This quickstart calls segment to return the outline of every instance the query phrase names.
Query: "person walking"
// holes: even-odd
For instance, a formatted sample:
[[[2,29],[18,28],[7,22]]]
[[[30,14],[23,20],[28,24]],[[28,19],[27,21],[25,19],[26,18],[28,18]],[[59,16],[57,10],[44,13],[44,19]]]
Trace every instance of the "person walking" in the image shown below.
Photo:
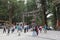
[[[25,23],[24,28],[24,33],[28,32],[27,31],[27,25]]]
[[[36,31],[34,26],[32,35],[35,36],[36,36]]]
[[[36,26],[35,29],[37,36],[38,34],[38,26]]]
[[[20,24],[20,30],[22,33],[23,26],[22,28],[22,24]]]
[[[7,28],[7,34],[9,35],[10,34],[11,24],[9,23],[6,24]]]
[[[12,30],[11,34],[12,33],[15,31],[15,25],[13,25],[12,28],[11,32]]]
[[[29,30],[29,25],[27,23],[27,33]]]
[[[19,37],[22,30],[22,28],[21,24],[19,25],[18,23],[17,25],[16,29],[17,28],[18,35]]]
[[[4,23],[3,29],[3,33],[6,33],[6,24]]]
[[[3,33],[6,33],[6,27],[3,28]]]
[[[10,32],[10,26],[8,26],[7,31],[8,36]]]
[[[42,30],[42,26],[39,27],[40,32],[40,34]]]
[[[47,33],[47,27],[48,26],[44,25],[44,33]]]

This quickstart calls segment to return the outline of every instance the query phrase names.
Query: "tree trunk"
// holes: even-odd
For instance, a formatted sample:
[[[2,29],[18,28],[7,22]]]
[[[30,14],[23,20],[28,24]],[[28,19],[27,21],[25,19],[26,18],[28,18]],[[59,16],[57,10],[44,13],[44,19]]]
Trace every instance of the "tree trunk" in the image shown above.
[[[43,21],[43,25],[46,25],[47,27],[47,21],[46,10],[47,10],[46,7],[46,0],[41,0],[42,8],[42,13]]]
[[[56,26],[59,31],[60,29],[60,5],[58,5],[57,8],[57,14],[56,12],[57,18],[57,26]]]
[[[14,9],[13,5],[11,3],[9,6],[9,21],[12,25],[12,20]]]

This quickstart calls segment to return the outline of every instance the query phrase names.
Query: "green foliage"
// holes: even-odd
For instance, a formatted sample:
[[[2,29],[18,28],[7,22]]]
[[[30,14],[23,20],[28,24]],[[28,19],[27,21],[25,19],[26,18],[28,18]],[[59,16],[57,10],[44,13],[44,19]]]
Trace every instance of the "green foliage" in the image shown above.
[[[36,23],[39,25],[43,25],[43,23],[41,17],[40,15],[40,17],[36,17]]]
[[[31,11],[37,8],[37,6],[35,0],[29,0],[31,1],[27,1],[27,11]]]
[[[25,17],[25,22],[26,22],[30,24],[31,24],[32,21],[31,21],[33,18],[33,16],[29,16],[31,17]]]
[[[54,15],[49,18],[51,19],[47,18],[51,21],[47,22],[52,24],[51,25],[55,28],[56,26],[56,20],[57,22],[56,16],[57,18],[56,13],[56,9],[55,4],[54,6],[52,0],[47,0],[48,2],[48,7],[47,5],[49,12],[50,12]]]
[[[8,16],[7,18],[8,12],[7,3],[3,2],[5,1],[0,0],[0,19],[7,20]]]
[[[5,4],[3,1],[5,0],[2,1],[0,0],[0,12],[1,16],[0,14],[0,20],[2,18],[4,20],[9,20],[9,15],[10,17],[9,12],[12,10],[9,10],[11,5],[11,7],[14,7],[12,8],[13,12],[11,13],[12,17],[11,19],[13,20],[11,21],[18,22],[22,21],[22,12],[27,11],[25,10],[30,11],[37,9],[37,6],[35,0],[28,0],[26,5],[25,6],[24,1],[11,0],[10,0],[6,0]],[[32,19],[34,18],[32,17],[25,17],[25,22],[28,22],[30,24]],[[37,18],[36,21],[38,24],[42,24],[42,20],[41,20]],[[7,2],[9,1],[10,3]],[[8,8],[9,8],[9,9],[8,10]]]
[[[21,14],[22,14],[22,12],[24,11],[25,6],[23,1],[19,1],[18,3],[17,0],[6,0],[5,1],[4,0],[2,1],[2,0],[0,0],[0,14],[1,16],[0,16],[0,19],[2,18],[3,20],[6,19],[6,20],[9,19],[9,17],[10,15],[9,14],[10,11],[11,11],[12,19],[14,19],[15,20],[15,18],[19,21],[20,20],[20,18],[19,19],[17,18],[16,17],[18,17],[18,16],[21,17],[22,15]],[[10,8],[10,6],[14,8]],[[9,4],[8,1],[9,1]],[[11,9],[9,10],[9,9]],[[12,11],[11,11],[12,10]],[[7,17],[8,16],[8,17]]]

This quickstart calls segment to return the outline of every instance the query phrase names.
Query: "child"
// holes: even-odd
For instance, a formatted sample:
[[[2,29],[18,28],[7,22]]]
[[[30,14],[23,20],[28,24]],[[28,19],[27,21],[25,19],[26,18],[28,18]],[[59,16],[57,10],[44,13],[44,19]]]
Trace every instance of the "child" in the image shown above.
[[[40,33],[42,30],[42,26],[39,27]]]

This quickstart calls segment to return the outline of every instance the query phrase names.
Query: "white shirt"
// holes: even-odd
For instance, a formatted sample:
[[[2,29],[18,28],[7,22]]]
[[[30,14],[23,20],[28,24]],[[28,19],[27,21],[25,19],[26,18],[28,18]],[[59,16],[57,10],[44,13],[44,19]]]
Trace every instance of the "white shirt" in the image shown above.
[[[23,27],[26,28],[28,26],[26,25]]]

